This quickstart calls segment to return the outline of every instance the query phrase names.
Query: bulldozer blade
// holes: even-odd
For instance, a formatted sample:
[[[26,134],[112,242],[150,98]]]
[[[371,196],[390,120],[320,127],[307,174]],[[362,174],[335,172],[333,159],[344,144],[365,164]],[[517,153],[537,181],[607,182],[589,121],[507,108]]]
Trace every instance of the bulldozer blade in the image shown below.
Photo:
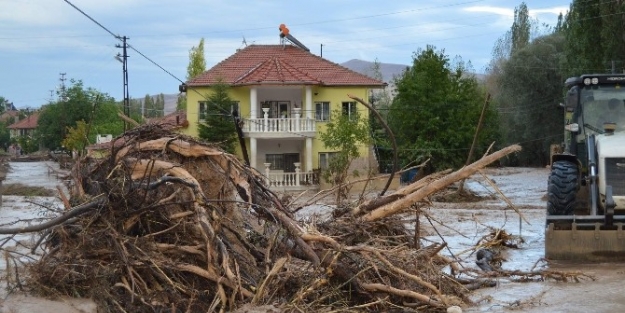
[[[559,229],[554,227],[555,223],[548,223],[545,235],[545,257],[550,260],[559,260],[581,262],[600,262],[621,261],[625,260],[625,233],[623,229],[623,223],[615,223],[613,229],[602,229],[601,224],[596,223],[594,228],[578,228],[577,223],[572,223],[570,229]]]

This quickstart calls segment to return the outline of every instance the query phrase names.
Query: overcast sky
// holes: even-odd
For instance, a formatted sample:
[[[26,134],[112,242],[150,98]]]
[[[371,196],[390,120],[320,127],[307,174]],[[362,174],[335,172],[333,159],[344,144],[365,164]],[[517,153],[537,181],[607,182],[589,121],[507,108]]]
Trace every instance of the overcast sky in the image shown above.
[[[470,61],[477,72],[483,72],[495,41],[511,27],[514,9],[521,1],[469,0],[446,0],[432,1],[410,0],[374,1],[365,0],[281,1],[267,0],[243,1],[185,0],[181,1],[147,0],[68,0],[114,34],[129,37],[128,43],[170,73],[164,71],[133,50],[128,50],[129,88],[131,97],[142,97],[147,94],[178,93],[179,80],[185,80],[189,49],[205,37],[207,68],[211,67],[247,44],[279,44],[278,24],[285,23],[293,36],[319,56],[323,44],[323,58],[339,63],[354,59],[411,65],[413,53],[427,45],[433,45],[451,57],[460,56],[465,61]],[[19,108],[37,108],[51,100],[51,91],[58,89],[61,72],[68,79],[82,80],[85,85],[107,93],[119,100],[123,99],[123,85],[122,64],[113,57],[122,50],[115,47],[120,41],[63,0],[0,0],[0,95],[10,100]],[[542,22],[554,25],[559,12],[566,12],[571,0],[526,1],[532,15]]]

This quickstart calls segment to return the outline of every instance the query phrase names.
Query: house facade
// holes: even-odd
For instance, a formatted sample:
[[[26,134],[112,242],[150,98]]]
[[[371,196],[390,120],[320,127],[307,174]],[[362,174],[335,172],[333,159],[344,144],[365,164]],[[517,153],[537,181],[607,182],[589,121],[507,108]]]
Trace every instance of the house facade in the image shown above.
[[[193,136],[199,136],[198,126],[207,112],[207,99],[213,85],[222,82],[229,85],[229,96],[235,101],[232,110],[238,112],[242,120],[241,126],[251,167],[266,175],[269,185],[276,188],[300,189],[319,184],[319,174],[336,152],[325,147],[319,136],[335,110],[347,115],[357,110],[362,119],[368,119],[369,109],[347,96],[351,95],[367,100],[372,89],[386,87],[385,83],[353,71],[315,55],[300,46],[285,45],[250,45],[240,50],[202,74],[186,83],[188,127],[180,132]],[[357,162],[363,168],[371,165],[370,147],[362,146],[360,152],[362,159]]]
[[[10,138],[15,138],[23,136],[33,136],[38,124],[39,112],[37,111],[8,126]]]

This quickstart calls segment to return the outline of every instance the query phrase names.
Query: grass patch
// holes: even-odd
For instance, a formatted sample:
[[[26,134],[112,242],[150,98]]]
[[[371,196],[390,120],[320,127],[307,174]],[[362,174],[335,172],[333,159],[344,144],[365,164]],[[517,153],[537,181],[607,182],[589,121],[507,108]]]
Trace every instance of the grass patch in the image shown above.
[[[55,196],[55,191],[42,187],[27,186],[19,183],[9,184],[3,185],[1,189],[2,195],[28,196],[43,196],[50,197]]]

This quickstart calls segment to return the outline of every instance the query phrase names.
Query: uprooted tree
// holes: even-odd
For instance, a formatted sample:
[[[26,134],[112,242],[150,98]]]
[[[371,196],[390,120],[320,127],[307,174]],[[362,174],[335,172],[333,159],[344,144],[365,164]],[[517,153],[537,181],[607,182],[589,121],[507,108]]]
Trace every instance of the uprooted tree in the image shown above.
[[[317,311],[325,308],[382,311],[409,308],[420,310],[439,311],[449,306],[470,304],[465,284],[475,283],[474,279],[459,278],[460,269],[454,259],[438,254],[444,244],[418,248],[401,215],[430,194],[472,174],[492,162],[519,149],[516,145],[495,152],[456,172],[436,174],[402,188],[391,194],[362,203],[346,214],[326,221],[297,221],[292,213],[264,183],[264,178],[256,171],[245,166],[233,156],[215,147],[152,125],[146,125],[127,132],[113,141],[108,158],[98,160],[83,159],[75,165],[72,174],[71,201],[65,201],[66,212],[40,225],[0,229],[0,235],[41,231],[41,238],[31,250],[41,253],[38,260],[26,265],[27,272],[13,278],[14,286],[47,295],[67,295],[93,298],[108,312],[152,312],[164,310],[192,312],[227,311],[246,303],[259,304],[280,303],[284,310]]]

